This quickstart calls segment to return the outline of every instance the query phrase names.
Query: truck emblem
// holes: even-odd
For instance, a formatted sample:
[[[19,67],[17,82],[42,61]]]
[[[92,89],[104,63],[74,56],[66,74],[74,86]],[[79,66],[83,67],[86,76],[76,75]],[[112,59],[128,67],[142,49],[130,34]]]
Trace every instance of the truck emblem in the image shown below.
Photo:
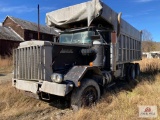
[[[73,50],[71,49],[63,49],[59,52],[62,53],[73,53]]]

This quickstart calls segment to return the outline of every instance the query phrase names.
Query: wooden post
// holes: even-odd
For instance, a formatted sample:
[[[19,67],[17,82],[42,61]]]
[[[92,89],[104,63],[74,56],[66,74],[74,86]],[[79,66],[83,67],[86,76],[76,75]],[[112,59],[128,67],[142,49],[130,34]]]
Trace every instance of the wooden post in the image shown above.
[[[40,16],[39,7],[39,3],[38,5],[38,40],[40,40]]]

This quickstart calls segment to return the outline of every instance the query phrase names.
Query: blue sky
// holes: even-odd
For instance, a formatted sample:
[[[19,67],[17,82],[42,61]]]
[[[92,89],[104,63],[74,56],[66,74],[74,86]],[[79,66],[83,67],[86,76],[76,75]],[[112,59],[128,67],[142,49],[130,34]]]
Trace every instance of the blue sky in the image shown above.
[[[156,41],[160,42],[160,0],[104,0],[102,1],[111,7],[111,8],[117,12],[121,12],[123,13],[122,17],[136,28],[140,30],[145,29],[149,31],[152,35],[153,36],[153,40]],[[37,4],[39,4],[41,9],[40,13],[41,13],[40,19],[41,18],[40,22],[41,24],[45,24],[45,15],[46,13],[60,8],[69,6],[75,4],[88,1],[89,0],[0,0],[0,22],[4,22],[3,21],[7,15],[16,17],[34,22],[37,22]]]

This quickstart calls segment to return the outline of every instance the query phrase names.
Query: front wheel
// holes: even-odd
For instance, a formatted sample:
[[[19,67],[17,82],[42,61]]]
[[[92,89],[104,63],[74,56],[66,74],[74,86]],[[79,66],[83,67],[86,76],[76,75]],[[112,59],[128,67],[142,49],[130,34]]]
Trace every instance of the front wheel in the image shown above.
[[[100,89],[98,85],[94,80],[90,79],[84,79],[82,82],[80,87],[74,89],[71,96],[71,107],[75,110],[76,110],[82,107],[87,107],[92,105],[97,102],[100,98]]]

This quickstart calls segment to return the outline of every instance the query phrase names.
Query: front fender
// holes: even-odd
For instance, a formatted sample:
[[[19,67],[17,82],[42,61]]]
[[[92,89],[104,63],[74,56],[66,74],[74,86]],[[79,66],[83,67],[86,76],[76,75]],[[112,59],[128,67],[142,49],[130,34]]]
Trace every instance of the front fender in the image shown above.
[[[64,77],[65,82],[66,80],[74,82],[75,86],[78,87],[78,80],[79,82],[82,78],[83,80],[83,77],[88,70],[93,70],[94,72],[95,73],[101,75],[102,75],[100,69],[98,67],[84,66],[75,66],[71,68],[68,73],[64,76]]]

